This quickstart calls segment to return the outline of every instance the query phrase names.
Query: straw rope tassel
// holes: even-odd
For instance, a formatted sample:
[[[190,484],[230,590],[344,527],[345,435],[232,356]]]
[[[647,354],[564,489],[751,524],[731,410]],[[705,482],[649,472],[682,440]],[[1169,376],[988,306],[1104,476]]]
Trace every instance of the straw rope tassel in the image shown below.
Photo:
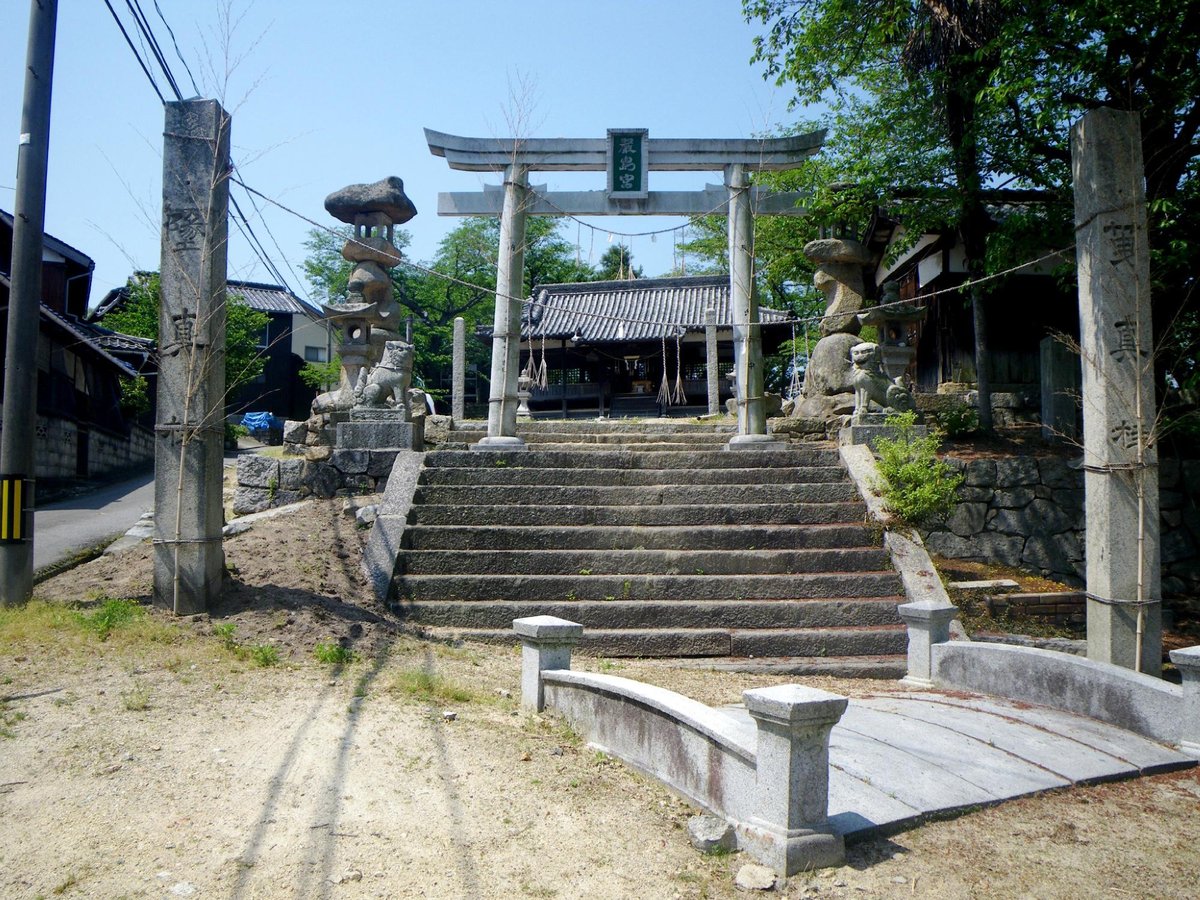
[[[682,376],[681,359],[681,342],[682,334],[677,332],[676,339],[676,378],[673,399],[674,404],[682,406],[687,404],[688,400],[684,387]]]
[[[546,359],[546,337],[544,327],[541,336],[540,363],[536,371],[533,381],[533,385],[540,390],[546,390],[548,386],[548,367]]]
[[[657,398],[658,402],[664,406],[664,408],[671,405],[671,393],[667,373],[667,365],[665,333],[661,339],[662,345],[662,376],[661,383]]]

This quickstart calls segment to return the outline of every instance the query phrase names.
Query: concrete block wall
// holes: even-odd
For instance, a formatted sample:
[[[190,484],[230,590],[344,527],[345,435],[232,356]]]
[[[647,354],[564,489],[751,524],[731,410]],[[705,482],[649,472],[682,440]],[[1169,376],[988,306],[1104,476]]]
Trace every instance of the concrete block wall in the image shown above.
[[[106,477],[130,470],[147,468],[153,465],[155,452],[153,430],[134,424],[128,437],[110,434],[106,432],[92,431],[89,435],[89,477]]]
[[[94,429],[88,431],[88,458],[86,478],[103,478],[152,466],[154,458],[153,431],[134,424],[128,436]],[[80,474],[78,460],[79,426],[72,420],[38,415],[35,427],[35,444],[36,478],[49,480],[77,478]]]
[[[1072,586],[1084,587],[1085,569],[1084,555],[1085,535],[1083,473],[1070,467],[1066,458],[1022,456],[996,459],[946,460],[965,474],[956,510],[942,522],[929,524],[921,532],[930,552],[950,558],[992,562],[1027,569]],[[1200,595],[1200,460],[1160,460],[1161,551],[1164,595]]]

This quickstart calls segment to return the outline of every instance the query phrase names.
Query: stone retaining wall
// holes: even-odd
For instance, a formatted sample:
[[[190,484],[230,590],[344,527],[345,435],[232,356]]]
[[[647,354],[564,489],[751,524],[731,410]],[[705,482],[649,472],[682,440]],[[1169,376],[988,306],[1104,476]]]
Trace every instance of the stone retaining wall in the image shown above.
[[[1064,457],[1025,457],[966,460],[946,457],[965,477],[957,508],[944,522],[921,530],[929,551],[946,557],[991,562],[1027,569],[1076,587],[1084,586],[1085,570],[1084,554],[1085,538],[1083,472],[1071,468]],[[1164,595],[1200,595],[1200,460],[1160,460],[1161,557]]]
[[[296,502],[311,496],[324,498],[378,493],[384,490],[398,450],[331,450],[324,458],[310,459],[295,457],[277,458],[253,454],[239,455],[237,470],[237,485],[233,502],[233,513],[240,515],[252,513]]]

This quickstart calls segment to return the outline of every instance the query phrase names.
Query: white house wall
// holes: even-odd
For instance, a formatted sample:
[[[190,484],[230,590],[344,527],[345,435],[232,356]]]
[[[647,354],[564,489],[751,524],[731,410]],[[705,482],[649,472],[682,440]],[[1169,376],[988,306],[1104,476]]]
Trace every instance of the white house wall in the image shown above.
[[[293,315],[293,320],[291,336],[291,352],[298,356],[301,360],[305,360],[305,347],[310,346],[317,346],[324,350],[330,346],[327,331],[323,324],[302,315]]]

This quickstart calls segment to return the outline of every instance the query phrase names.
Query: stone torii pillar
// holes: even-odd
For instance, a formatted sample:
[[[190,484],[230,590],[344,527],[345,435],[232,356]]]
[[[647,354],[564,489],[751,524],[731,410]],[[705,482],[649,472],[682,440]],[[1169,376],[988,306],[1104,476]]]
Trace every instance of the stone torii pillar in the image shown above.
[[[753,218],[750,204],[749,183],[743,164],[734,164],[728,168],[726,176],[729,193],[728,221],[732,324],[735,359],[738,431],[727,444],[727,449],[742,449],[786,446],[767,435],[761,337],[757,297],[754,287]]]
[[[1154,433],[1155,407],[1149,261],[1143,163],[1138,113],[1104,108],[1087,113],[1072,129],[1072,160],[1076,216],[1084,433],[1088,657],[1159,675],[1162,654],[1158,474]]]
[[[528,170],[518,163],[506,167],[504,182],[504,203],[500,223],[499,250],[489,392],[488,434],[471,448],[485,450],[523,449],[526,443],[516,434],[518,376],[522,306],[520,296],[524,279],[524,258],[528,185]]]

